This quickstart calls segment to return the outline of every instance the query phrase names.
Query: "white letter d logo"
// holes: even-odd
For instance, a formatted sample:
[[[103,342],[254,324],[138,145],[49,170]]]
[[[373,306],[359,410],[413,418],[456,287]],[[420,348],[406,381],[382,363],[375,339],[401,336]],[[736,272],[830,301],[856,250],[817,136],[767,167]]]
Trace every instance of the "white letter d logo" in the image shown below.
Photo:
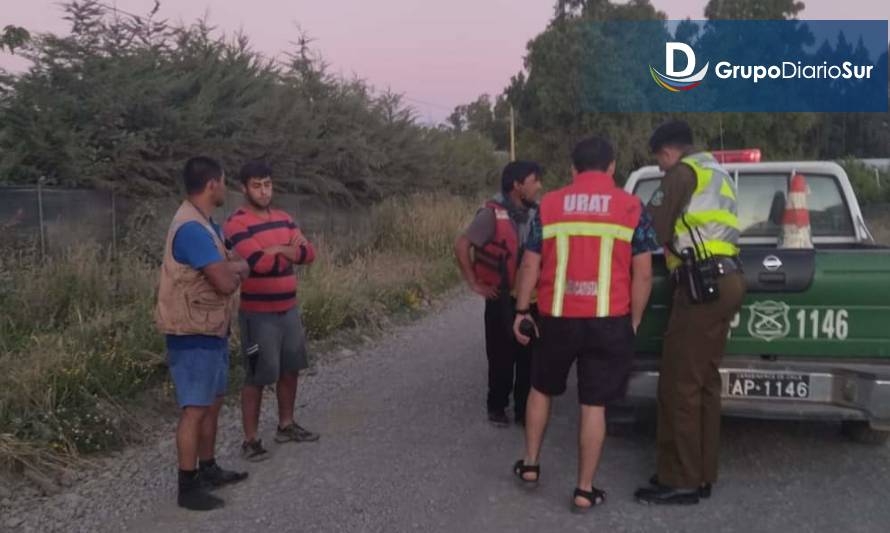
[[[680,78],[688,76],[694,72],[696,60],[694,51],[689,45],[679,42],[668,42],[666,45],[666,52],[665,61],[666,67],[665,72],[667,76]],[[681,52],[685,54],[687,59],[687,64],[685,69],[681,71],[675,71],[674,64],[675,52]]]
[[[657,84],[672,92],[688,91],[698,86],[706,75],[709,66],[709,62],[698,72],[693,75],[696,64],[695,52],[689,45],[679,42],[666,42],[665,73],[663,74],[649,64],[649,71]],[[687,62],[686,67],[681,71],[675,70],[674,62],[677,52],[681,52],[686,56]]]

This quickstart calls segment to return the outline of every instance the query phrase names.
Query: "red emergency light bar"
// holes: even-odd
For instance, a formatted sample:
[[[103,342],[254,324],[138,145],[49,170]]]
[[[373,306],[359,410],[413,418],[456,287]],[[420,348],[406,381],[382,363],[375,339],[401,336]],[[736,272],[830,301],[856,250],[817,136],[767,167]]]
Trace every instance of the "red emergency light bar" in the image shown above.
[[[753,149],[731,150],[721,150],[712,152],[717,161],[721,163],[755,163],[761,161],[761,149]]]

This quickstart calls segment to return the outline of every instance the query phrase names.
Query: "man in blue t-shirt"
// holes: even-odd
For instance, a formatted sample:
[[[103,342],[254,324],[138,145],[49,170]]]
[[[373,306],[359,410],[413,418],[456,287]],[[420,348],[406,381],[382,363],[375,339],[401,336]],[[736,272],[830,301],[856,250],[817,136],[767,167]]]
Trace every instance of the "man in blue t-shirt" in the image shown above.
[[[179,471],[178,505],[191,510],[210,510],[223,506],[223,500],[208,493],[209,489],[246,479],[247,473],[224,470],[215,461],[215,446],[218,418],[228,379],[228,337],[234,305],[231,299],[249,273],[248,264],[240,259],[228,259],[220,228],[209,215],[226,197],[222,167],[212,159],[197,156],[187,162],[184,172],[185,186],[188,196],[175,215],[167,239],[158,292],[157,323],[166,340],[169,367],[181,411],[176,437]]]
[[[223,262],[224,258],[215,245],[213,237],[200,222],[187,222],[178,229],[173,240],[173,257],[177,262],[188,266],[195,270],[200,271],[213,264]],[[204,404],[226,393],[227,376],[217,371],[217,366],[222,370],[222,365],[215,365],[207,374],[216,375],[216,380],[195,380],[190,378],[191,372],[173,376],[177,383],[176,395],[180,406]],[[178,360],[183,353],[195,350],[206,350],[224,354],[226,374],[228,367],[228,337],[221,337],[206,335],[173,335],[167,334],[166,343],[171,360],[171,372],[177,372]],[[208,222],[221,240],[221,228],[209,217]],[[190,370],[194,370],[194,363],[190,363]],[[188,386],[180,387],[180,383]]]

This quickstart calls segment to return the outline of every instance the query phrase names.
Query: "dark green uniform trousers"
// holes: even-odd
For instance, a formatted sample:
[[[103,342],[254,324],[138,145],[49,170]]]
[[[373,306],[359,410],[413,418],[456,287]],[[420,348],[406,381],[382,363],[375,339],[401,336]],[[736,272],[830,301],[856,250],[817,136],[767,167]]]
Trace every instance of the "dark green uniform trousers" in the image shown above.
[[[696,488],[703,483],[712,483],[717,480],[722,384],[719,369],[725,348],[732,318],[740,308],[745,294],[745,282],[740,272],[723,276],[719,282],[720,297],[717,301],[692,305],[684,287],[675,287],[669,321],[664,340],[658,388],[657,463],[657,476],[661,484],[680,489]]]

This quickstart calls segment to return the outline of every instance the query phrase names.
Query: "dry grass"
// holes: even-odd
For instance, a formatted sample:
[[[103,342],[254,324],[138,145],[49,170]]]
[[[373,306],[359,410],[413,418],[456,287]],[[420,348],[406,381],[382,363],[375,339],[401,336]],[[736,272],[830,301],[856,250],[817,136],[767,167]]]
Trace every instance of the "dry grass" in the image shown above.
[[[53,473],[84,454],[119,447],[138,437],[142,429],[130,411],[147,390],[170,391],[164,363],[164,341],[155,331],[152,320],[157,274],[156,259],[146,257],[146,242],[135,242],[132,253],[120,253],[116,259],[99,247],[81,247],[41,265],[25,252],[1,263],[0,318],[0,466]],[[319,255],[315,264],[302,272],[300,296],[307,331],[312,339],[322,339],[349,327],[381,328],[393,312],[418,310],[430,298],[453,285],[458,276],[450,251],[454,236],[473,214],[475,203],[450,196],[424,195],[406,199],[391,199],[372,209],[369,240],[357,247],[347,234],[315,239]]]
[[[11,438],[26,442],[39,459],[46,450],[71,458],[82,452],[98,451],[121,445],[128,439],[137,423],[118,402],[131,398],[158,380],[161,340],[152,330],[151,317],[155,274],[151,267],[124,257],[113,261],[103,249],[93,246],[75,249],[36,268],[11,267],[7,271],[12,283],[10,291],[0,296],[5,318],[0,326],[3,339],[0,352],[0,424],[7,441],[0,451],[0,461],[8,463],[13,450],[22,449],[9,444]],[[28,463],[27,456],[14,459],[23,465]]]
[[[390,199],[375,207],[371,214],[371,238],[365,248],[359,247],[357,252],[338,253],[339,248],[329,240],[320,242],[318,259],[304,277],[300,292],[301,304],[311,338],[323,338],[342,328],[360,326],[378,328],[385,324],[387,315],[400,310],[416,310],[432,297],[451,286],[458,277],[450,251],[454,237],[473,215],[474,203],[452,196],[417,195],[407,199]]]

